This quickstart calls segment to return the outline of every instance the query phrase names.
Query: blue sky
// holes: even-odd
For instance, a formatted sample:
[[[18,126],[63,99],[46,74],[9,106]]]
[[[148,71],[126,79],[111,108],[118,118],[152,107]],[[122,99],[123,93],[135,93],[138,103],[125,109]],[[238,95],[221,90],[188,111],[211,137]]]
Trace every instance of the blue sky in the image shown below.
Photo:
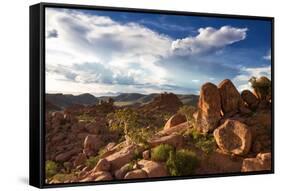
[[[103,11],[61,9],[57,8],[47,8],[46,15],[46,88],[47,92],[75,93],[91,93],[98,96],[116,94],[121,92],[132,93],[157,93],[165,91],[183,94],[198,94],[202,84],[208,81],[217,84],[224,79],[231,79],[239,90],[249,89],[248,79],[252,76],[266,76],[270,78],[271,73],[271,25],[270,21],[204,17],[169,15],[136,13]]]

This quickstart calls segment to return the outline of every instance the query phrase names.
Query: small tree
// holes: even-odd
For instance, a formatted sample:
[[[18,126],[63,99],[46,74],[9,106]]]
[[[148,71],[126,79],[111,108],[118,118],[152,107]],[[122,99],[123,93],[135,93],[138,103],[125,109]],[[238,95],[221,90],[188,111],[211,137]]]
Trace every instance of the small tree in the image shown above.
[[[126,109],[121,109],[114,112],[116,113],[110,113],[112,114],[108,115],[110,130],[116,132],[117,132],[125,136],[126,140],[131,141],[138,144],[143,143],[141,144],[146,144],[149,137],[151,133],[150,132],[151,130],[144,127],[137,112],[132,109],[128,108],[124,108]]]
[[[171,176],[183,176],[193,174],[195,170],[198,166],[199,165],[199,161],[195,153],[191,151],[182,149],[183,150],[178,150],[175,152],[170,152],[169,158],[166,163],[167,168]]]
[[[271,82],[267,77],[263,76],[259,78],[253,77],[251,77],[249,81],[250,82],[253,89],[254,89],[255,93],[259,99],[264,100],[271,96]]]

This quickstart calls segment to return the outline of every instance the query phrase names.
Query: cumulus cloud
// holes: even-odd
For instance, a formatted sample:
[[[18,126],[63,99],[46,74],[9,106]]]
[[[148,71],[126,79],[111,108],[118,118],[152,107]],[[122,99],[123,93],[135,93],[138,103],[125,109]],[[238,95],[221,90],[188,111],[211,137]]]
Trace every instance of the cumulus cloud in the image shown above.
[[[249,83],[249,79],[254,76],[258,78],[262,76],[266,76],[267,78],[271,79],[271,67],[269,66],[265,66],[267,67],[248,68],[245,67],[241,68],[240,72],[241,73],[234,78],[233,77],[233,81],[238,88],[240,92],[246,89],[251,89],[251,85]]]
[[[263,55],[263,58],[266,60],[271,60],[271,48],[264,57]]]
[[[173,41],[171,49],[177,54],[184,55],[194,55],[202,53],[204,53],[212,51],[217,50],[226,46],[245,39],[246,37],[247,28],[237,28],[229,26],[223,26],[219,29],[218,29],[211,27],[202,28],[198,29],[198,35],[193,37],[187,37],[182,39],[178,39],[174,41]]]
[[[190,57],[220,49],[231,44],[242,40],[246,38],[246,28],[237,28],[226,26],[216,29],[211,27],[201,28],[198,30],[199,34],[193,37],[188,37],[176,40],[169,36],[159,33],[140,24],[133,22],[122,23],[114,20],[107,16],[99,16],[92,14],[88,14],[81,11],[65,10],[53,8],[46,8],[46,68],[47,66],[46,87],[47,91],[70,92],[78,88],[80,92],[92,92],[96,93],[109,92],[128,92],[151,93],[166,91],[191,91],[195,92],[202,82],[214,76],[218,79],[226,74],[233,76],[236,70],[213,61],[192,59]],[[205,78],[202,78],[202,73]]]

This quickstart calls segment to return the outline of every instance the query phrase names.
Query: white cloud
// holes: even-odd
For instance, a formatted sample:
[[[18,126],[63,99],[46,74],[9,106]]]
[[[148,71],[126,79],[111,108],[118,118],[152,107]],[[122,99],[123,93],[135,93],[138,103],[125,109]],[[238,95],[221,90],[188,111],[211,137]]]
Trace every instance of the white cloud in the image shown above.
[[[271,67],[269,66],[265,66],[267,67],[248,68],[244,67],[245,68],[241,68],[241,71],[239,75],[238,75],[234,78],[233,79],[234,84],[235,84],[239,91],[242,91],[246,89],[251,89],[251,84],[250,86],[249,79],[254,76],[258,78],[262,76],[266,76],[267,78],[271,79]]]
[[[224,26],[219,29],[214,29],[216,28],[210,27],[202,28],[198,29],[198,35],[193,37],[188,37],[181,39],[174,40],[171,47],[173,52],[180,55],[194,55],[220,49],[226,46],[245,39],[246,38],[246,34],[247,28],[237,28],[229,26]]]
[[[213,49],[217,50],[235,42],[245,39],[247,29],[243,28],[235,28],[228,26],[221,27],[220,29],[215,29],[211,27],[204,28],[200,28],[198,36],[175,40],[170,37],[154,31],[142,25],[135,23],[121,23],[113,20],[109,17],[92,15],[77,11],[47,8],[46,13],[46,65],[47,69],[46,84],[46,90],[50,92],[90,92],[100,94],[103,92],[135,92],[148,93],[164,91],[172,87],[166,86],[173,84],[175,79],[182,80],[182,76],[175,75],[166,67],[164,67],[162,61],[169,57],[178,56],[178,51],[184,52],[184,55],[194,55],[200,53],[205,53]],[[189,82],[193,79],[194,88],[200,86],[197,76],[189,75],[191,76],[184,76],[184,80]],[[169,64],[173,67],[176,67],[173,58]],[[49,38],[51,33],[55,34],[56,38]],[[185,84],[181,85],[186,88]]]
[[[109,17],[90,15],[75,11],[65,11],[48,8],[46,12],[47,18],[46,33],[46,37],[49,37],[51,31],[55,31],[59,34],[58,38],[48,38],[46,41],[46,62],[50,72],[54,72],[51,68],[60,68],[62,71],[56,71],[56,77],[61,80],[69,77],[79,83],[93,83],[126,84],[126,80],[131,83],[152,83],[160,85],[166,83],[165,76],[166,72],[165,69],[155,64],[161,57],[168,55],[170,46],[172,41],[168,36],[162,35],[143,26],[133,23],[122,24],[112,20]],[[84,63],[91,63],[100,67],[85,68],[86,71],[78,71],[74,66],[86,64]],[[47,90],[52,91],[53,85],[47,78]],[[66,87],[61,85],[61,92]],[[59,80],[55,83],[61,83]],[[47,77],[51,77],[50,73]]]
[[[263,55],[263,58],[266,60],[271,60],[271,48],[264,57]]]

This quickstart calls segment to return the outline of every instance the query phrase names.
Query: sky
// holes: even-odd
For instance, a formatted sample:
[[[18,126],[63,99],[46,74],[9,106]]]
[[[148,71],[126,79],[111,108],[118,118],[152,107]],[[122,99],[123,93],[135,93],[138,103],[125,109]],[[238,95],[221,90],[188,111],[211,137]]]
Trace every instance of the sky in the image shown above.
[[[271,25],[270,21],[191,16],[155,14],[122,12],[53,8],[46,8],[46,32],[45,36],[46,42],[46,93],[70,93],[75,94],[90,93],[96,96],[115,95],[122,93],[140,93],[145,94],[165,92],[171,92],[179,94],[199,94],[200,88],[205,82],[211,82],[217,85],[224,79],[231,79],[239,91],[250,88],[248,81],[250,77],[271,76]]]

